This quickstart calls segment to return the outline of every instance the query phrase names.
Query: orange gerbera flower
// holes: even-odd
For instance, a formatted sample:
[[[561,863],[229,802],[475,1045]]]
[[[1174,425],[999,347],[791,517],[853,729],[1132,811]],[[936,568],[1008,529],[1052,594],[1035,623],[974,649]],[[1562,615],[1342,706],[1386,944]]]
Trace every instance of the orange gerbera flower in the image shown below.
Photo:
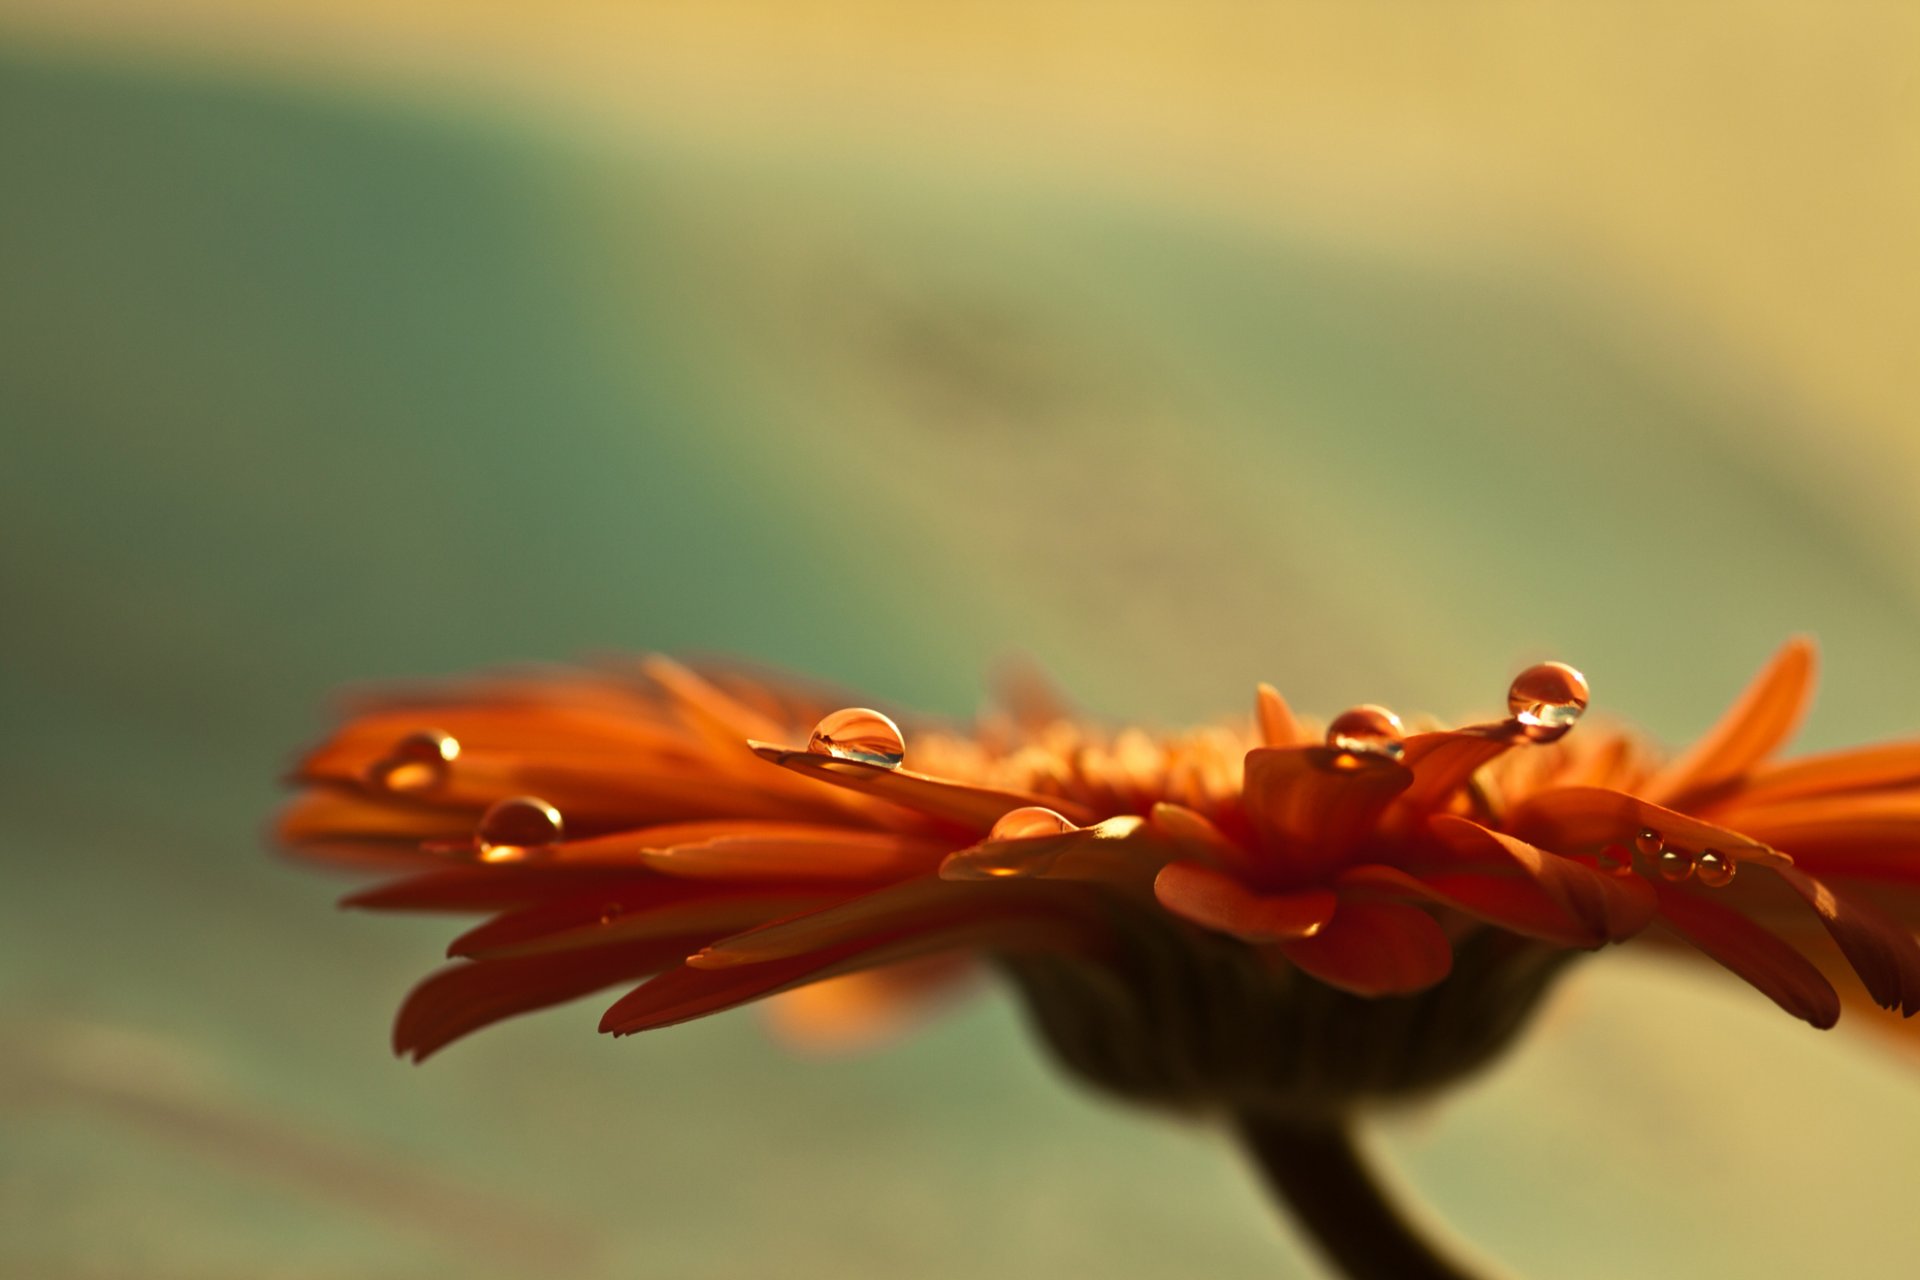
[[[1803,712],[1813,677],[1814,647],[1799,639],[1785,646],[1715,728],[1672,761],[1617,730],[1570,733],[1588,703],[1585,678],[1557,662],[1532,667],[1513,681],[1504,720],[1408,734],[1390,711],[1360,706],[1319,729],[1262,685],[1252,726],[1207,728],[1168,738],[1086,728],[1031,691],[968,734],[847,708],[791,682],[647,659],[635,667],[492,679],[374,701],[301,764],[281,838],[308,854],[409,873],[346,899],[357,907],[487,914],[449,947],[458,962],[415,988],[395,1024],[395,1050],[420,1059],[486,1023],[636,981],[605,1011],[600,1028],[621,1035],[664,1026],[833,978],[812,1009],[884,1016],[954,975],[953,958],[990,957],[1016,981],[1057,1055],[1085,1078],[1138,1100],[1231,1113],[1269,1174],[1336,1259],[1355,1275],[1458,1275],[1403,1225],[1363,1173],[1345,1128],[1356,1107],[1445,1084],[1505,1046],[1566,959],[1648,931],[1684,940],[1814,1027],[1837,1022],[1845,989],[1909,1016],[1920,1008],[1920,948],[1910,924],[1920,873],[1920,742],[1775,761]]]

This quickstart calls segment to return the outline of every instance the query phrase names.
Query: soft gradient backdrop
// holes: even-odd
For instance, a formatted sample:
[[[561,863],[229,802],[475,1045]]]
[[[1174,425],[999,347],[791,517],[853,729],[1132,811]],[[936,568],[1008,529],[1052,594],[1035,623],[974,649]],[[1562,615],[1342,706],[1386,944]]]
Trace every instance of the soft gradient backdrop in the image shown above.
[[[994,659],[1031,653],[1096,711],[1166,723],[1245,711],[1258,678],[1318,712],[1369,699],[1454,716],[1491,708],[1525,660],[1562,656],[1591,675],[1598,707],[1674,739],[1700,729],[1785,633],[1818,633],[1828,664],[1810,746],[1920,730],[1920,289],[1920,18],[1898,5],[943,4],[659,5],[0,0],[0,1127],[0,1273],[62,1280],[452,1277],[1258,1277],[1312,1273],[1222,1139],[1113,1108],[1056,1077],[998,993],[869,1058],[794,1060],[743,1013],[615,1044],[590,1003],[507,1024],[413,1070],[385,1053],[390,1011],[445,943],[445,924],[336,914],[333,884],[262,852],[277,775],[340,684],[622,649],[737,652],[870,688],[878,705],[967,714]],[[1519,1053],[1470,1091],[1387,1127],[1382,1143],[1435,1209],[1527,1276],[1912,1274],[1920,1078],[1857,1026],[1813,1034],[1731,978],[1617,952],[1579,970]]]

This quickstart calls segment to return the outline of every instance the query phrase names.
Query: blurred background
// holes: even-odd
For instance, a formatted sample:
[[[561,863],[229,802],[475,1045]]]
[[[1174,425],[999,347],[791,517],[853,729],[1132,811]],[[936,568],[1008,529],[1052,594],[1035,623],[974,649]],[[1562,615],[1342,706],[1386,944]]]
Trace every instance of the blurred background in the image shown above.
[[[1162,724],[1245,713],[1259,678],[1316,713],[1369,699],[1454,717],[1493,708],[1523,662],[1560,656],[1592,677],[1597,707],[1674,741],[1701,729],[1785,634],[1817,633],[1828,667],[1806,746],[1888,737],[1920,729],[1920,379],[1920,18],[1909,6],[1401,3],[430,3],[425,0],[0,0],[0,993],[0,1273],[60,1280],[584,1276],[1260,1277],[1316,1274],[1221,1138],[1109,1107],[1053,1073],[998,992],[866,1058],[794,1059],[745,1012],[620,1043],[593,1033],[601,1000],[505,1024],[414,1070],[386,1054],[390,1012],[442,952],[447,924],[335,913],[337,884],[274,861],[260,839],[292,749],[321,732],[338,685],[622,649],[741,653],[870,689],[877,706],[969,714],[994,659],[1029,653],[1094,711]],[[1517,1054],[1471,1089],[1383,1129],[1388,1156],[1459,1231],[1525,1276],[1911,1274],[1920,1079],[1858,1026],[1813,1034],[1730,977],[1623,951],[1581,968]]]

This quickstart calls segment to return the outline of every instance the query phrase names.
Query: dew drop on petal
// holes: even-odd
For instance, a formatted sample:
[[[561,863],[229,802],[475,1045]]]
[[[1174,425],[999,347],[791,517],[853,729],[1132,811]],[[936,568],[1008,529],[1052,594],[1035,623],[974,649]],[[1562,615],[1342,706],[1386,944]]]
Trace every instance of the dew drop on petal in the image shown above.
[[[1586,678],[1575,668],[1561,662],[1545,662],[1531,666],[1516,676],[1509,688],[1508,705],[1512,721],[1521,727],[1528,739],[1535,742],[1552,742],[1565,735],[1581,717],[1589,703],[1589,687]]]
[[[809,752],[890,768],[900,767],[904,757],[904,739],[897,725],[885,714],[866,708],[848,708],[831,713],[817,723],[808,742]]]
[[[1683,850],[1669,848],[1663,851],[1658,857],[1656,865],[1662,878],[1672,882],[1684,881],[1693,875],[1695,870],[1695,860],[1693,855]]]
[[[515,861],[537,856],[562,839],[564,831],[562,816],[554,806],[536,797],[518,796],[499,801],[487,810],[476,829],[476,839],[482,861]]]
[[[1335,762],[1345,767],[1354,767],[1362,762],[1361,758],[1397,760],[1404,754],[1404,731],[1401,721],[1391,710],[1375,705],[1362,705],[1343,712],[1330,723],[1326,733],[1326,745],[1343,754]]]
[[[610,925],[620,918],[624,911],[623,905],[617,903],[608,903],[602,907],[598,918],[601,925]]]
[[[445,784],[453,761],[459,756],[460,745],[454,737],[439,730],[423,730],[406,735],[368,768],[367,777],[373,785],[387,791],[401,793],[417,793],[436,789]]]
[[[1732,858],[1719,850],[1707,849],[1702,852],[1696,862],[1696,872],[1700,882],[1710,887],[1721,888],[1732,882],[1737,870],[1737,862]]]
[[[1065,833],[1076,829],[1074,824],[1057,812],[1043,806],[1027,806],[1010,811],[999,818],[993,825],[988,836],[989,841],[1012,840]]]
[[[1658,857],[1664,850],[1664,838],[1659,831],[1650,828],[1643,828],[1632,838],[1635,851],[1646,857],[1653,858]]]

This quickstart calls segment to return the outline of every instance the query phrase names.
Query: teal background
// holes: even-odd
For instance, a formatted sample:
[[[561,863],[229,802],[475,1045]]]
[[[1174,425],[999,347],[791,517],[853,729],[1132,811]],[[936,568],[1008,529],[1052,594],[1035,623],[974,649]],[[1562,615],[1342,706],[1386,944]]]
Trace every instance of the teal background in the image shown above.
[[[621,1043],[593,1034],[594,1002],[504,1025],[415,1070],[384,1052],[390,1010],[441,952],[446,924],[333,913],[335,885],[262,852],[277,775],[340,685],[618,649],[735,652],[868,688],[881,705],[968,713],[994,658],[1030,652],[1098,711],[1162,724],[1243,712],[1259,678],[1319,712],[1367,699],[1456,716],[1490,707],[1519,662],[1561,655],[1593,676],[1598,707],[1675,739],[1700,729],[1785,633],[1817,631],[1830,659],[1812,745],[1912,731],[1913,549],[1752,438],[1820,427],[1711,379],[1538,259],[1483,250],[1424,259],[1373,252],[1307,229],[1250,229],[1164,203],[857,153],[702,148],[659,128],[613,137],[516,112],[18,44],[0,47],[0,692],[0,1272],[49,1277],[976,1276],[1311,1274],[1222,1139],[1088,1098],[1048,1069],[997,992],[869,1058],[794,1059],[742,1013]],[[1623,952],[1584,968],[1513,1060],[1455,1100],[1385,1126],[1384,1147],[1439,1215],[1521,1275],[1902,1275],[1920,1236],[1907,1195],[1920,1115],[1908,1066],[1861,1035],[1808,1033],[1723,975]]]

